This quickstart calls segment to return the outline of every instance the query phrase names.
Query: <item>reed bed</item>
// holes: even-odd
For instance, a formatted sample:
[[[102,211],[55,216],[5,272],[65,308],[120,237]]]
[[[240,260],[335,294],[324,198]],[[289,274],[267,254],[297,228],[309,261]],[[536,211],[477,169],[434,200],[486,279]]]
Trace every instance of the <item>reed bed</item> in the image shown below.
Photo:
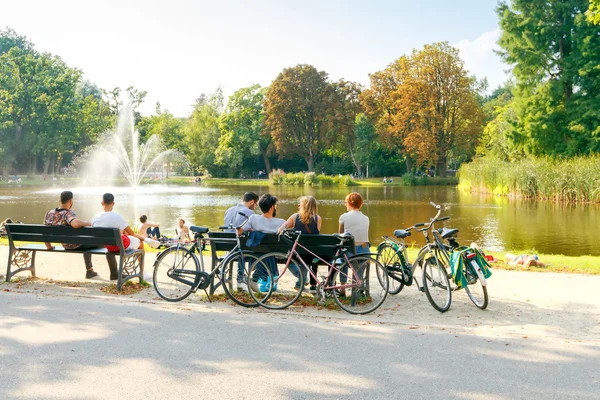
[[[554,159],[546,157],[538,158],[530,158],[512,162],[505,161],[490,157],[479,158],[468,164],[464,164],[458,172],[459,180],[459,189],[494,194],[494,195],[568,202],[600,202],[600,155],[592,155],[565,159]]]

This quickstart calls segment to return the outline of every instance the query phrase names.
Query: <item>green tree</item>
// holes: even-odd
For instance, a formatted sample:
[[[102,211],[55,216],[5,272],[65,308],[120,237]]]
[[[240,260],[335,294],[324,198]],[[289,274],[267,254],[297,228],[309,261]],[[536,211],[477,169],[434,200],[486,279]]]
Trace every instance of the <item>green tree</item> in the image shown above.
[[[333,108],[336,101],[336,93],[333,86],[329,83],[327,72],[319,71],[311,65],[298,65],[283,70],[272,83],[267,92],[265,100],[265,120],[266,126],[272,137],[276,149],[280,157],[285,156],[298,156],[305,160],[309,172],[313,171],[315,158],[321,150],[327,148],[334,138],[331,134],[331,129],[335,118]]]
[[[359,84],[342,79],[333,84],[336,95],[335,102],[333,106],[334,116],[333,120],[334,128],[340,140],[334,142],[341,151],[347,154],[359,175],[363,173],[362,168],[366,165],[362,146],[364,144],[357,135],[356,126],[358,115],[363,112],[360,102],[360,95],[363,89]]]
[[[240,169],[246,160],[261,155],[267,174],[271,172],[269,157],[272,140],[270,135],[265,132],[263,104],[267,88],[261,88],[259,84],[248,87],[240,89],[229,98],[226,110],[221,116],[221,127],[222,133],[216,153],[216,163],[221,166],[228,167],[231,173]]]
[[[513,0],[500,3],[497,9],[502,33],[499,43],[502,49],[501,54],[506,62],[513,66],[513,73],[516,79],[515,97],[513,107],[515,113],[513,142],[527,153],[538,155],[576,154],[597,150],[599,146],[597,128],[599,121],[600,95],[598,91],[598,56],[600,49],[600,38],[597,27],[588,22],[583,13],[588,9],[588,0]]]
[[[0,55],[0,144],[5,149],[2,164],[4,174],[13,167],[35,173],[39,159],[43,161],[45,171],[55,171],[70,160],[73,154],[96,140],[97,134],[107,129],[109,122],[108,110],[97,90],[81,80],[81,71],[68,67],[59,57],[38,53],[27,39],[17,35],[13,30],[0,32],[0,45],[3,51]]]
[[[218,88],[215,92],[209,96],[202,95],[196,101],[193,112],[184,125],[184,129],[185,143],[188,149],[188,160],[195,166],[207,171],[211,174],[216,176],[220,175],[220,171],[215,162],[215,152],[218,147],[221,134],[219,126],[219,117],[223,109],[223,98],[222,89]]]

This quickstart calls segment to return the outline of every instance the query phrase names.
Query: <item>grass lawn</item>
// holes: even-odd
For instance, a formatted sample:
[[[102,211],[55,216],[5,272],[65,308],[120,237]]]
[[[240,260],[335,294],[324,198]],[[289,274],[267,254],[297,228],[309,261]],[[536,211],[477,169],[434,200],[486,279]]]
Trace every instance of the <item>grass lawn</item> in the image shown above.
[[[506,252],[485,252],[493,256],[499,261],[491,263],[492,268],[517,271],[552,272],[585,274],[596,275],[600,275],[600,257],[596,256],[571,256],[542,254],[538,253],[534,250],[529,250],[521,251],[511,250],[511,254],[537,254],[541,262],[547,264],[547,267],[532,267],[525,269],[520,266],[512,266],[505,262],[505,256]],[[415,247],[409,247],[408,252],[409,262],[416,258],[419,248]],[[371,248],[371,251],[376,252],[376,248]]]

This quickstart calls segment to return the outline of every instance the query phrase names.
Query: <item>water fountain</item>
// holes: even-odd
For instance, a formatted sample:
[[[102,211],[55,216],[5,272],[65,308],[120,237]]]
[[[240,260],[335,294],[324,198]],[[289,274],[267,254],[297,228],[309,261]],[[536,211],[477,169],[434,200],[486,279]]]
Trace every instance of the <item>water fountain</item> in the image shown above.
[[[134,115],[131,102],[127,102],[119,114],[115,131],[107,133],[91,151],[77,161],[76,169],[84,171],[82,176],[86,185],[93,183],[112,184],[118,176],[125,178],[130,189],[136,190],[140,185],[145,177],[155,168],[159,167],[162,173],[162,166],[161,161],[175,153],[173,150],[162,151],[160,138],[154,135],[140,145],[139,133],[134,126]]]

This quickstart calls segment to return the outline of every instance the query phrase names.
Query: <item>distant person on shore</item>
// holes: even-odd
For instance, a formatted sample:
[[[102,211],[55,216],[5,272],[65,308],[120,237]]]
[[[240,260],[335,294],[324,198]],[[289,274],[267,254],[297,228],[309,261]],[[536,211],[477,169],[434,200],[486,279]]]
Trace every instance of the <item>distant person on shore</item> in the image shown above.
[[[190,228],[185,225],[185,221],[183,218],[179,218],[178,221],[178,228],[176,228],[176,233],[179,240],[180,241],[184,242],[191,241],[191,238],[189,233],[189,229]]]
[[[90,222],[84,221],[78,218],[72,209],[73,203],[73,193],[70,191],[64,191],[60,194],[59,207],[47,212],[44,218],[44,225],[61,226],[70,226],[77,229],[83,227],[91,226]],[[86,269],[86,279],[90,279],[99,275],[94,271],[90,253],[84,253],[83,256]],[[110,271],[110,279],[117,279],[118,269],[117,271],[116,257],[112,254],[107,254],[106,256]],[[66,243],[62,243],[63,248],[67,250],[83,250],[97,248],[99,246]],[[55,248],[50,243],[46,243],[46,247],[50,250]]]
[[[12,224],[13,222],[11,218],[6,218],[5,220],[0,223],[0,234],[3,236],[7,234],[5,225],[8,224]]]
[[[255,211],[260,196],[253,192],[247,192],[243,195],[241,203],[228,209],[225,213],[224,220],[224,226],[228,226],[237,227],[243,223],[245,219],[240,213],[241,213],[248,218],[255,214],[254,209]],[[231,228],[227,231],[233,231]]]
[[[298,212],[289,217],[285,224],[279,229],[288,228],[293,228],[294,230],[302,232],[303,235],[319,234],[321,229],[322,219],[318,214],[318,209],[316,199],[312,196],[304,196],[299,199],[298,206]],[[301,257],[305,263],[310,266],[314,274],[317,275],[318,269],[318,264],[312,265],[313,257],[312,255],[306,255]],[[309,274],[310,278],[310,285],[309,292],[315,294],[316,292],[316,287],[317,283],[313,276]],[[300,286],[298,282],[297,286]]]
[[[347,195],[345,199],[345,204],[347,212],[341,215],[339,219],[339,233],[349,233],[353,235],[355,242],[355,254],[370,253],[368,232],[370,223],[369,218],[360,211],[363,204],[362,196],[358,193],[354,192]],[[340,276],[340,283],[347,283],[347,267],[342,269]],[[342,295],[345,293],[339,293]]]
[[[547,265],[539,260],[538,255],[533,255],[523,254],[518,256],[511,253],[506,253],[505,257],[508,264],[514,266],[521,266],[524,268],[528,268],[531,266],[542,267],[546,267]]]
[[[147,222],[147,215],[141,215],[139,219],[140,223],[138,227],[138,234],[145,238],[149,238],[157,240],[161,237],[159,226],[160,228],[160,224],[156,224]]]

